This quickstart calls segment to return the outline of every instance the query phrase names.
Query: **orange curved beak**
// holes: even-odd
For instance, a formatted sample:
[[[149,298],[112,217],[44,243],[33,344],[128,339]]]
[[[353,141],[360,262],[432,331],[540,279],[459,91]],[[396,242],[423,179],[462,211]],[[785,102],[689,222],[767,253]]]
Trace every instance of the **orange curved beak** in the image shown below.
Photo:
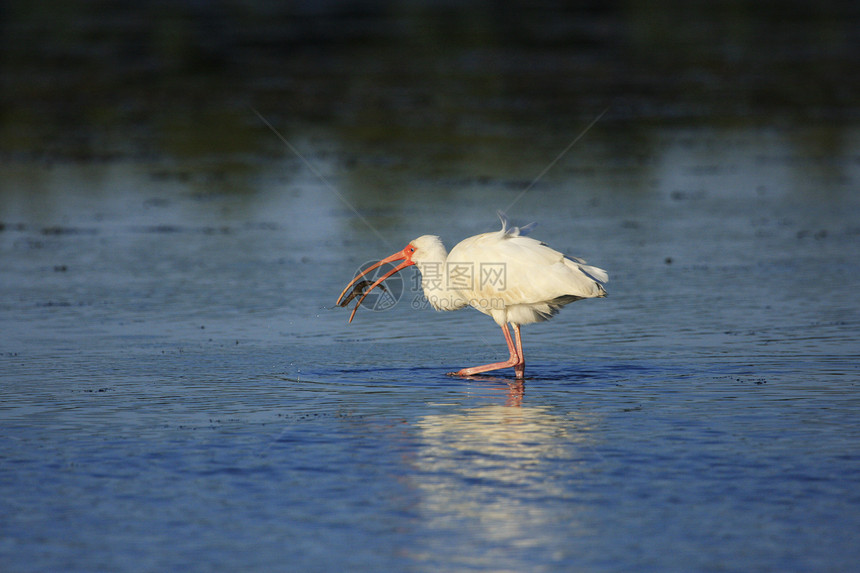
[[[363,276],[372,271],[385,264],[399,261],[403,261],[398,265],[377,280],[368,288],[363,292],[352,312],[349,318],[349,324],[352,321],[359,307],[367,295],[375,288],[388,278],[405,268],[415,264],[411,259],[412,253],[409,245],[403,250],[381,260],[364,270],[353,279],[344,289],[338,298],[336,303],[340,306],[345,306],[354,297],[350,297],[344,300],[347,293]]]

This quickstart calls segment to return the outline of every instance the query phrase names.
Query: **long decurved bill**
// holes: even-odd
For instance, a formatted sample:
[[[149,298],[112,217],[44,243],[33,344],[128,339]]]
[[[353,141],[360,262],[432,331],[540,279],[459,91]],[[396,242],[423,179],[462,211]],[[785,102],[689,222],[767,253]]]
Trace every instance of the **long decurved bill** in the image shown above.
[[[398,265],[377,280],[368,288],[364,290],[349,318],[349,324],[352,321],[359,307],[367,295],[375,288],[388,278],[405,268],[415,264],[411,259],[411,254],[410,247],[408,246],[403,250],[383,259],[369,267],[356,276],[344,289],[336,301],[339,306],[344,306],[350,302],[354,296],[349,297],[345,299],[346,294],[363,276],[385,264],[399,261],[403,261]]]

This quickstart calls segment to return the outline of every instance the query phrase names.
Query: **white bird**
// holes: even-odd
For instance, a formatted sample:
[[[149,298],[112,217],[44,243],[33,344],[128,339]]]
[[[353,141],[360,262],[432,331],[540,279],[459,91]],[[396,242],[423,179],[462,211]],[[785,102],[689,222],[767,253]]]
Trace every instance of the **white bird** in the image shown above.
[[[466,376],[512,367],[517,378],[523,378],[525,365],[520,330],[521,325],[548,320],[564,306],[580,299],[606,296],[604,285],[608,280],[608,273],[602,269],[586,265],[584,260],[568,257],[539,241],[525,236],[533,225],[521,228],[509,227],[505,214],[499,213],[502,224],[501,231],[480,234],[463,240],[448,253],[438,236],[426,235],[414,239],[403,249],[365,269],[348,284],[336,302],[345,307],[355,296],[361,295],[349,318],[350,323],[366,295],[390,276],[413,264],[421,272],[422,288],[427,300],[437,310],[454,310],[470,306],[492,317],[502,329],[510,355],[508,360],[459,370],[455,375]],[[398,265],[371,284],[368,280],[358,282],[360,278],[381,265],[401,261]],[[511,336],[508,324],[513,328],[515,343]]]

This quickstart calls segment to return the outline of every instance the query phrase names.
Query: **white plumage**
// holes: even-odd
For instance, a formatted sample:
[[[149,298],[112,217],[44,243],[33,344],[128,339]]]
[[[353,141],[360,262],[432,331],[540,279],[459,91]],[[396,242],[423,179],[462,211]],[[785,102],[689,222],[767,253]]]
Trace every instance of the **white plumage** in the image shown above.
[[[408,266],[415,265],[421,273],[423,291],[430,304],[437,310],[456,310],[469,305],[490,316],[502,327],[511,356],[508,361],[463,369],[455,374],[466,376],[512,366],[518,378],[524,376],[524,362],[519,326],[549,319],[565,305],[580,299],[607,296],[603,285],[608,281],[607,271],[587,264],[583,260],[569,257],[526,235],[531,227],[509,227],[506,218],[500,213],[502,227],[499,231],[477,235],[463,240],[447,252],[438,236],[424,235],[412,241],[401,251],[390,256],[362,272],[345,288],[338,301],[343,307],[352,297],[343,300],[347,292],[362,276],[385,263],[402,261],[398,266],[371,285],[363,294],[350,317],[350,322],[366,294],[391,275]],[[507,323],[513,326],[516,344],[511,338]]]

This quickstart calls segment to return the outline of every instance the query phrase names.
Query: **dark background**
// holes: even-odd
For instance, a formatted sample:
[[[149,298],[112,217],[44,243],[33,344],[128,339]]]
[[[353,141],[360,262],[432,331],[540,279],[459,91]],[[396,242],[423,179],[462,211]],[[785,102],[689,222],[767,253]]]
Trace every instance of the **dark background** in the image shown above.
[[[3,2],[0,14],[0,155],[3,159],[74,160],[202,158],[248,165],[266,154],[283,154],[282,143],[261,130],[255,108],[288,136],[319,127],[370,152],[395,154],[409,141],[445,140],[443,147],[474,144],[499,134],[531,139],[575,132],[609,105],[610,111],[601,121],[618,130],[636,130],[661,125],[819,125],[831,129],[858,119],[858,88],[860,64],[860,5],[851,1],[781,1],[519,2],[515,1],[425,2],[362,1],[326,2],[189,2]]]

